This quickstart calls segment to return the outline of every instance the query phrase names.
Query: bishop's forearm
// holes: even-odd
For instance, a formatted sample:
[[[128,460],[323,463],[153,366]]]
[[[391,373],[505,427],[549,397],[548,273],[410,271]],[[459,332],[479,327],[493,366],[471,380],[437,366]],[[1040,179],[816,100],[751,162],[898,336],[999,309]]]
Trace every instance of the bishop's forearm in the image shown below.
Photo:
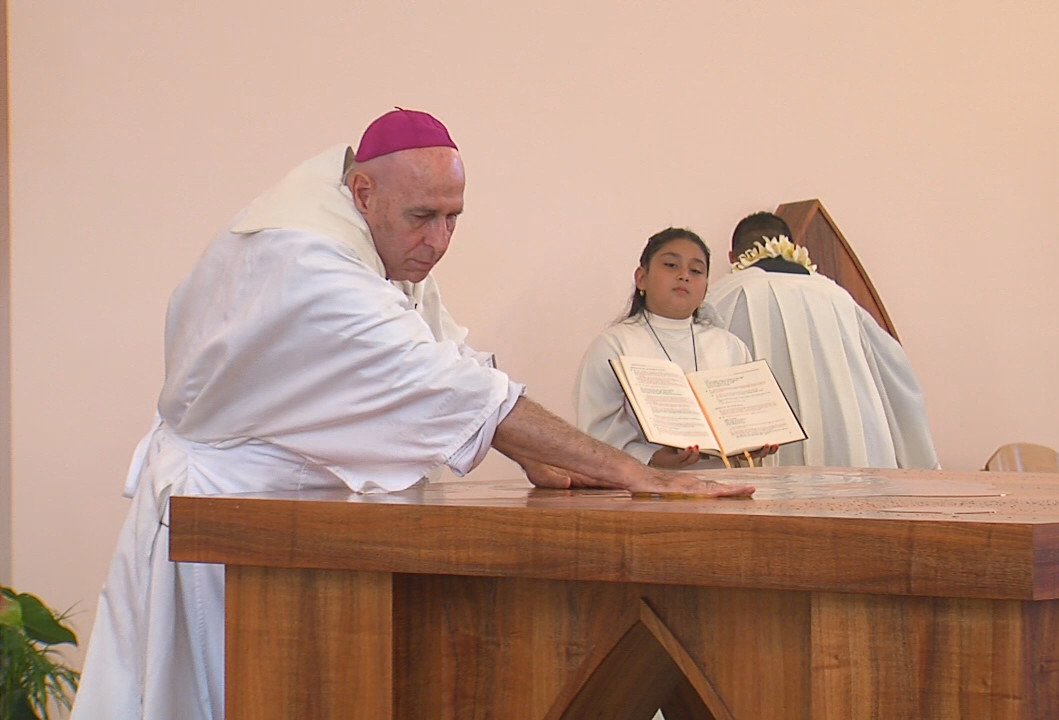
[[[745,485],[725,485],[695,474],[667,471],[650,468],[624,452],[589,437],[529,399],[522,396],[497,428],[492,444],[497,449],[521,464],[533,485],[550,488],[591,487],[624,489],[634,492],[687,494],[714,497],[726,495],[743,496],[753,494],[753,487]]]
[[[593,485],[623,487],[628,486],[632,473],[642,465],[624,453],[582,433],[571,425],[526,397],[522,397],[497,428],[493,441],[494,447],[525,467],[530,463],[549,465],[576,473],[592,481]]]

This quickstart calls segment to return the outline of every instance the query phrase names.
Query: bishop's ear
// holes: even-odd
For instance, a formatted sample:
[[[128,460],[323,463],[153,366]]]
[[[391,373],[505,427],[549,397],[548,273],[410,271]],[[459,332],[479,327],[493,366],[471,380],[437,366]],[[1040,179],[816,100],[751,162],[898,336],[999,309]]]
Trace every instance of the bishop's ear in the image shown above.
[[[351,174],[347,180],[347,185],[351,193],[356,209],[362,214],[366,212],[375,188],[375,184],[372,178],[364,173],[355,171]]]

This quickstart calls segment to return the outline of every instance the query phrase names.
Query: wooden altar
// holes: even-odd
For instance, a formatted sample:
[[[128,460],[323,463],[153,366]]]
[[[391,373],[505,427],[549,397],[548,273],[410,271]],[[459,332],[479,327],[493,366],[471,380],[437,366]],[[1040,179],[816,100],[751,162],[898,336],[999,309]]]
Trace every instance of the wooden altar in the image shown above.
[[[389,495],[354,495],[343,491],[171,498],[171,559],[223,564],[227,565],[226,675],[227,719],[506,720],[649,719],[660,705],[669,720],[805,718],[1053,718],[1059,709],[1059,485],[1049,475],[779,468],[716,473],[759,488],[754,499],[639,498],[615,491],[538,491],[524,481],[443,483]]]

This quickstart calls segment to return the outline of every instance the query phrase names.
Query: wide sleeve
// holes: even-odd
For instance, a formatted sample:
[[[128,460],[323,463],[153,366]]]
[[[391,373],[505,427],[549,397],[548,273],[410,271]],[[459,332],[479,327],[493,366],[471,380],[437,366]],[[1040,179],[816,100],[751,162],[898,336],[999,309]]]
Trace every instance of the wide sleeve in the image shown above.
[[[610,333],[604,333],[595,339],[586,352],[582,360],[575,387],[576,423],[580,430],[601,441],[624,451],[646,464],[661,446],[647,443],[608,361],[622,355],[618,340]]]
[[[729,348],[730,364],[734,365],[752,362],[754,358],[747,345],[734,333],[725,330],[727,337]],[[724,330],[722,327],[717,329]]]
[[[355,490],[371,484],[390,490],[407,487],[450,459],[489,423],[512,391],[507,375],[483,365],[463,347],[462,339],[439,341],[406,296],[329,238],[285,231],[267,231],[222,244],[174,296],[167,325],[167,379],[159,407],[164,420],[187,438],[221,447],[254,439],[275,445],[329,469]]]
[[[865,355],[880,396],[892,439],[898,468],[936,469],[940,467],[928,423],[924,398],[907,355],[901,345],[864,310],[858,306],[858,316]]]
[[[435,338],[440,341],[448,340],[456,343],[461,356],[473,358],[483,366],[496,367],[495,356],[491,353],[478,351],[467,343],[468,329],[456,322],[442,302],[440,290],[433,275],[428,275],[413,292],[412,299],[414,306],[430,328]]]

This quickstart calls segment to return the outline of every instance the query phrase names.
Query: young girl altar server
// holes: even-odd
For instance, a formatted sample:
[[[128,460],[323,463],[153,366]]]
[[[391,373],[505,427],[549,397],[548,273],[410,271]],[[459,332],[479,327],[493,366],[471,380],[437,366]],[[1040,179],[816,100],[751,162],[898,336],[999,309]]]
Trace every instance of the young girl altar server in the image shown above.
[[[635,288],[626,317],[609,327],[591,343],[582,361],[575,390],[578,428],[590,435],[624,451],[651,466],[674,469],[702,469],[723,466],[721,459],[700,454],[697,445],[680,449],[660,446],[647,442],[609,363],[621,355],[640,357],[663,357],[676,363],[686,372],[750,362],[752,357],[744,343],[732,333],[715,325],[706,317],[708,309],[701,306],[706,291],[710,257],[709,250],[699,236],[687,229],[667,228],[649,238],[634,274]],[[769,446],[754,454],[758,456],[775,452],[775,446]]]

